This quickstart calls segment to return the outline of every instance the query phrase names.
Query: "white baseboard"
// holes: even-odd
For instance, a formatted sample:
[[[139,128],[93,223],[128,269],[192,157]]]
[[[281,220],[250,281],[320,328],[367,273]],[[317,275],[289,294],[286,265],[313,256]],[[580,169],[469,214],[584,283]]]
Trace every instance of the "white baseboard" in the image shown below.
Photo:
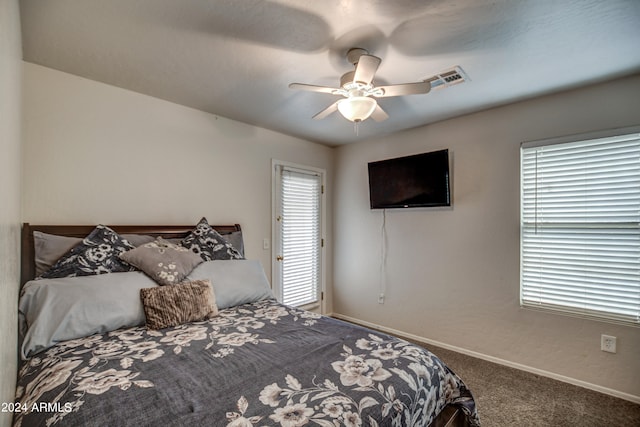
[[[378,330],[407,339],[422,342],[491,362],[513,368],[574,385],[619,398],[640,404],[640,396],[630,394],[558,374],[488,355],[437,341],[376,324],[336,313],[332,313],[327,315],[345,321]]]

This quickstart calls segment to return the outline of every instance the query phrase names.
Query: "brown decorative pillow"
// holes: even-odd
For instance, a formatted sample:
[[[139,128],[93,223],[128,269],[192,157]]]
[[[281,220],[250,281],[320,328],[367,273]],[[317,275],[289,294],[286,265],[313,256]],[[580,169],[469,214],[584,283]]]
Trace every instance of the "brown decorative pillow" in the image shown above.
[[[186,282],[182,284],[140,289],[140,294],[146,318],[146,326],[150,329],[161,329],[189,322],[205,320],[216,316],[218,312],[212,286],[210,280],[197,280],[190,282]]]
[[[190,250],[179,245],[173,244],[160,237],[156,240],[120,254],[121,259],[143,271],[160,285],[168,285],[180,283],[195,267],[203,261],[201,257]]]

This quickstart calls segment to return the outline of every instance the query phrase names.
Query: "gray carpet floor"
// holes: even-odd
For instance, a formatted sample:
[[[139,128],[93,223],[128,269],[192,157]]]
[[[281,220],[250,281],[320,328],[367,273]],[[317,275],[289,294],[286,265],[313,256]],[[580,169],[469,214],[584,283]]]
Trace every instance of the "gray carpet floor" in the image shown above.
[[[417,343],[425,347],[435,354],[463,379],[474,395],[481,421],[483,427],[519,426],[560,426],[603,427],[607,426],[640,427],[640,405],[624,400],[548,378],[472,357],[430,345]]]

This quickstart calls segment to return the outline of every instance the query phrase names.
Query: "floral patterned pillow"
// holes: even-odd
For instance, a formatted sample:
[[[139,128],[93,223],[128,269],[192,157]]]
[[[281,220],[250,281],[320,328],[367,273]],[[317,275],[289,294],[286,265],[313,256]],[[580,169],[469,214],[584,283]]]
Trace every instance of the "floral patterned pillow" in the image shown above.
[[[121,259],[143,271],[160,285],[168,285],[180,283],[197,265],[203,262],[202,258],[188,249],[179,245],[173,244],[159,237],[158,239],[152,242],[144,244],[134,249],[119,254]]]
[[[190,249],[195,253],[199,254],[204,261],[219,260],[244,259],[244,257],[227,241],[215,230],[208,224],[206,218],[202,218],[193,231],[181,241],[182,246]]]
[[[134,267],[121,260],[118,255],[134,247],[117,233],[105,225],[98,225],[91,233],[59,259],[51,268],[43,273],[39,278],[58,278],[93,275],[115,272],[135,271]]]
[[[185,323],[209,319],[218,315],[218,310],[210,280],[197,280],[190,282],[186,282],[181,284],[150,288],[144,288],[139,291],[145,314],[147,329],[161,329]]]

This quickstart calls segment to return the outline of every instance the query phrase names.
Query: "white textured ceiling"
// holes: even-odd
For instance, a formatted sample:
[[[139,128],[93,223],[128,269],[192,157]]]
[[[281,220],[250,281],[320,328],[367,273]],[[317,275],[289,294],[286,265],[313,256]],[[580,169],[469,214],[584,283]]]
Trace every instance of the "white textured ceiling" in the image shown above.
[[[24,60],[251,124],[331,146],[386,134],[502,104],[639,72],[640,68],[640,0],[223,0],[21,0]],[[353,125],[337,113],[317,122],[310,117],[338,99],[335,95],[289,90],[288,83],[297,82],[338,87],[340,75],[353,68],[345,59],[347,49],[360,46],[383,59],[374,83],[379,85],[419,81],[459,64],[471,81],[426,94],[378,100],[391,118],[381,123],[368,120],[359,125],[357,136]]]

